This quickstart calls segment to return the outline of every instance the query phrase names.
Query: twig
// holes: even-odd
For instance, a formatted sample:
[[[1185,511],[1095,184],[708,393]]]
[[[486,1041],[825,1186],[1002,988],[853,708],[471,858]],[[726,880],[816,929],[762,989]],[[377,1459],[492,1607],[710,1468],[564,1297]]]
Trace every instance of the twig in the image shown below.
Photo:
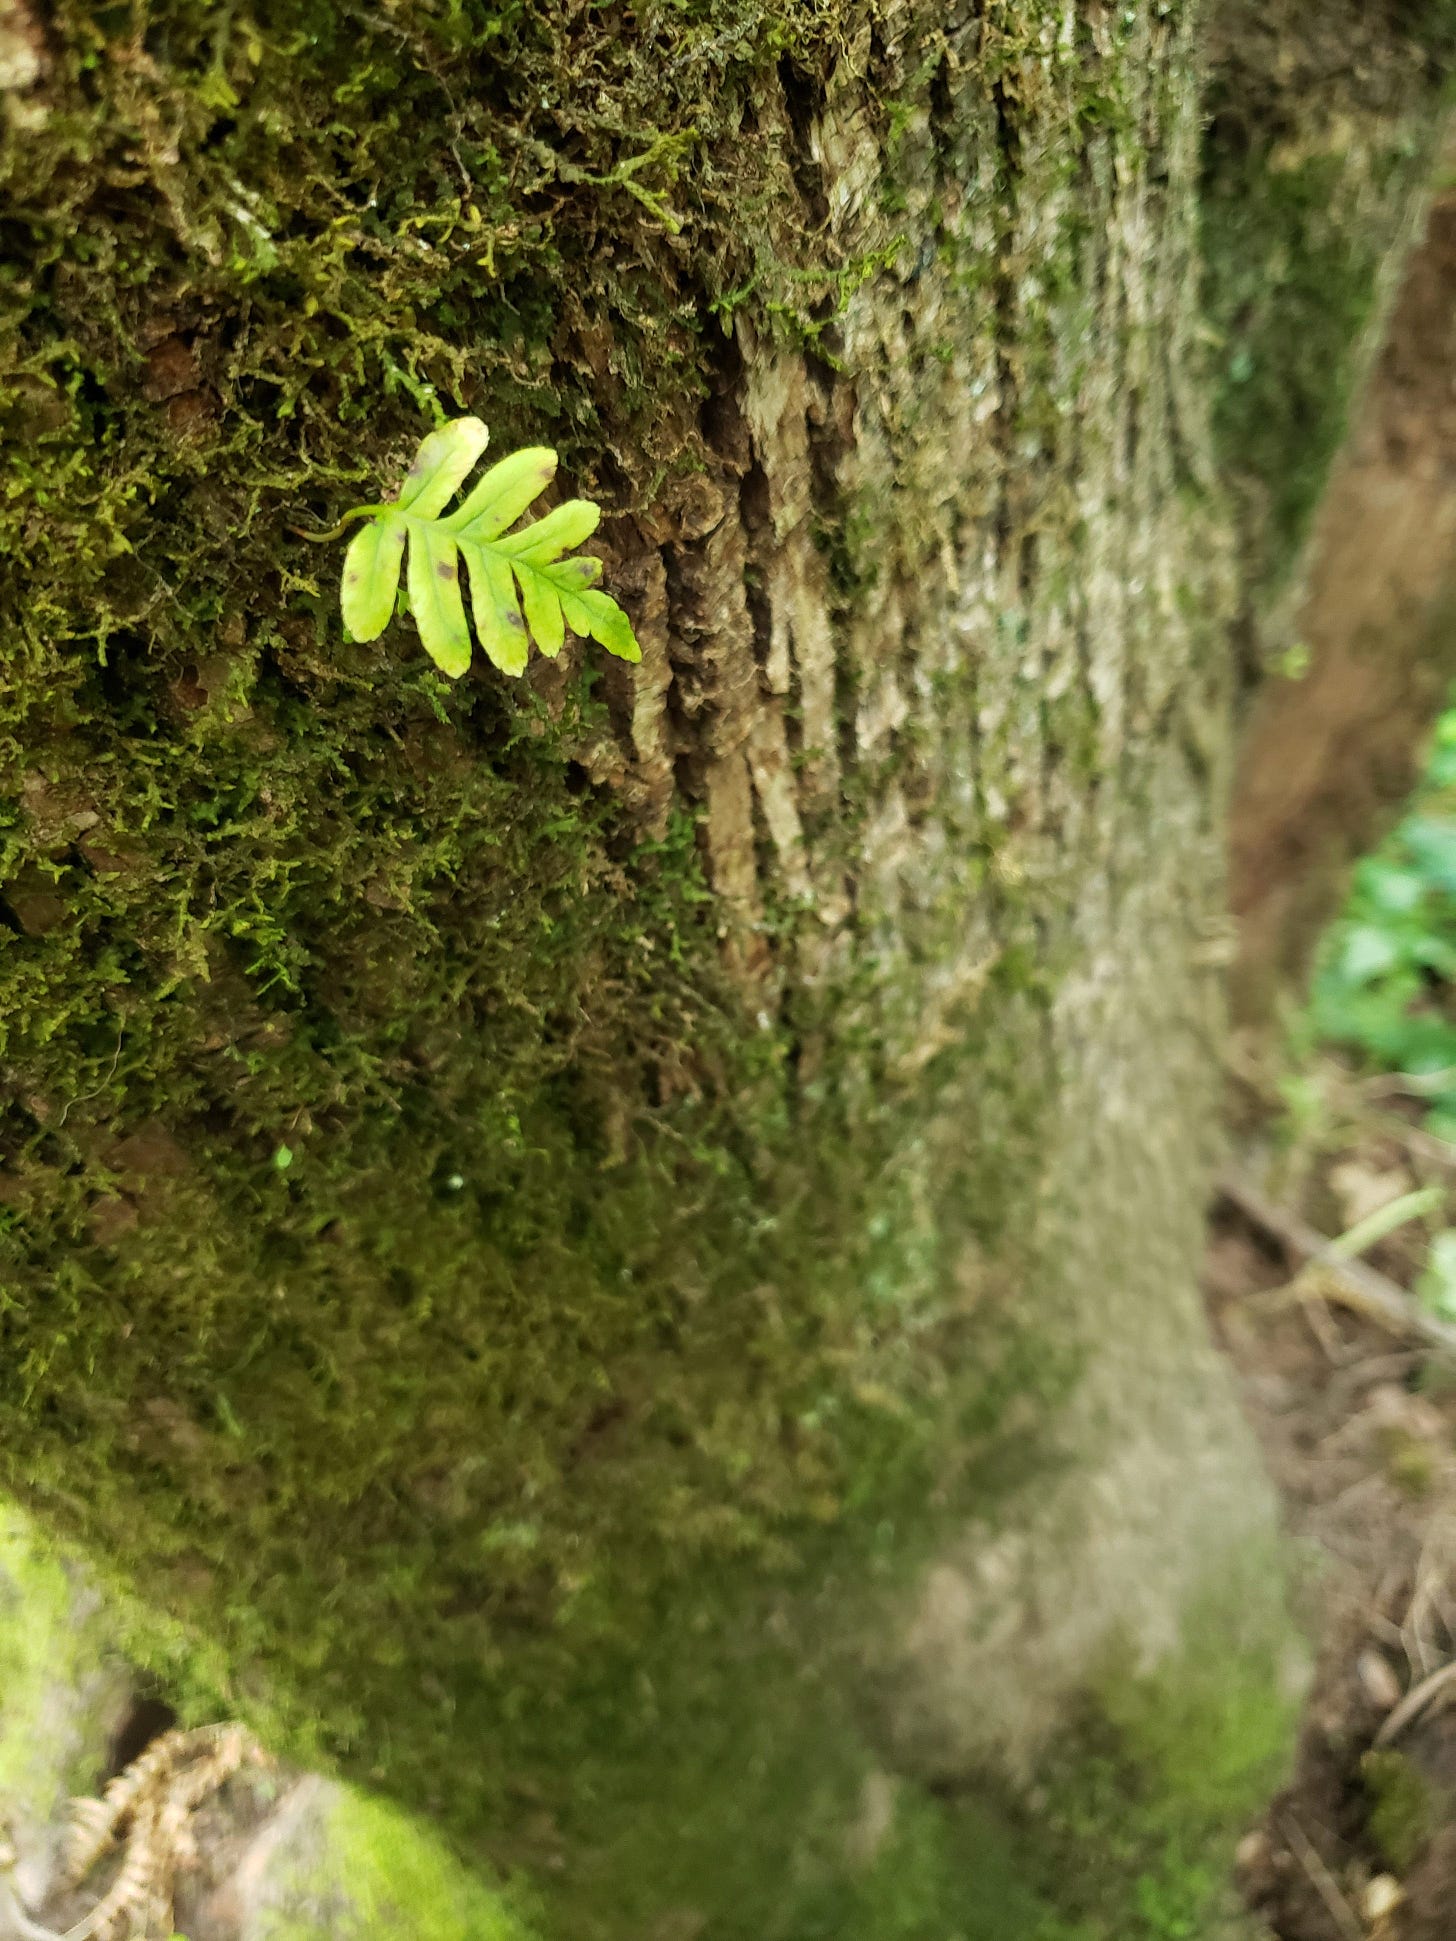
[[[1292,1851],[1296,1856],[1345,1941],[1364,1941],[1364,1930],[1328,1868],[1297,1822],[1291,1816],[1281,1822]]]
[[[1456,1523],[1444,1516],[1425,1531],[1416,1565],[1409,1606],[1401,1628],[1412,1668],[1424,1676],[1441,1667],[1450,1653],[1436,1645],[1434,1634],[1438,1626],[1451,1638],[1453,1629],[1443,1595],[1444,1585],[1456,1559]],[[1415,1650],[1410,1650],[1410,1640],[1414,1640]]]
[[[1332,1367],[1338,1369],[1348,1367],[1356,1356],[1341,1339],[1332,1318],[1311,1291],[1307,1299],[1305,1290],[1292,1283],[1288,1291],[1290,1298],[1299,1300],[1304,1320],[1319,1347]]]
[[[1435,1072],[1422,1074],[1398,1072],[1377,1075],[1365,1081],[1361,1088],[1367,1095],[1378,1096],[1388,1092],[1418,1097],[1433,1097],[1450,1088],[1456,1077],[1456,1066],[1449,1066]]]
[[[1414,1686],[1388,1715],[1377,1732],[1373,1743],[1377,1747],[1387,1745],[1395,1738],[1418,1716],[1425,1711],[1446,1686],[1456,1681],[1456,1659],[1444,1665]]]
[[[1456,1328],[1423,1310],[1397,1283],[1362,1260],[1342,1256],[1325,1236],[1297,1215],[1272,1203],[1245,1181],[1230,1172],[1220,1180],[1220,1193],[1245,1219],[1279,1242],[1286,1252],[1303,1262],[1317,1264],[1328,1278],[1328,1296],[1364,1314],[1393,1333],[1416,1336],[1432,1347],[1456,1354]]]

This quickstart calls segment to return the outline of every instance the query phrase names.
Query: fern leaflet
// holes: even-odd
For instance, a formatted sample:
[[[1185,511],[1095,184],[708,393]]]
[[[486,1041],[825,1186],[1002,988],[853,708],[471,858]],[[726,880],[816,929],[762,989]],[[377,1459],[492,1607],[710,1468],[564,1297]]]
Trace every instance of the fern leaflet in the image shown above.
[[[396,499],[386,504],[355,507],[344,518],[366,520],[349,544],[344,564],[340,602],[345,628],[355,641],[372,641],[383,632],[394,612],[402,567],[406,567],[405,606],[414,617],[424,648],[444,673],[454,679],[467,671],[473,654],[461,588],[462,564],[468,577],[476,636],[493,665],[513,676],[525,671],[531,639],[548,658],[559,653],[567,631],[596,640],[613,655],[635,663],[641,654],[628,617],[614,599],[598,588],[602,562],[586,555],[565,556],[595,531],[601,510],[589,500],[569,500],[529,525],[510,531],[555,476],[558,455],[544,446],[521,449],[489,468],[452,513],[441,516],[487,447],[488,431],[479,418],[465,417],[446,424],[423,440]]]

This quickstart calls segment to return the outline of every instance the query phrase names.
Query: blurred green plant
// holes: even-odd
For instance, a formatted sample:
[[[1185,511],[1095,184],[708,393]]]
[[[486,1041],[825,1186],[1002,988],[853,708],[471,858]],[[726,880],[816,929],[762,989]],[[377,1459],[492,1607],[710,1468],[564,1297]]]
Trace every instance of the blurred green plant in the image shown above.
[[[1456,1323],[1456,1230],[1446,1229],[1435,1236],[1430,1248],[1427,1262],[1415,1290],[1424,1304],[1443,1319]]]
[[[1346,908],[1326,938],[1317,965],[1306,1028],[1317,1037],[1353,1053],[1367,1071],[1397,1077],[1425,1132],[1456,1147],[1456,709],[1455,705],[1440,719],[1427,769],[1405,817],[1380,847],[1357,866]],[[1456,1227],[1435,1232],[1414,1290],[1428,1310],[1456,1322]],[[1297,1113],[1300,1099],[1286,1090],[1286,1105]],[[1417,1192],[1396,1203],[1399,1208],[1427,1197]]]
[[[1412,1095],[1422,1101],[1426,1130],[1456,1144],[1456,711],[1454,707],[1441,718],[1427,772],[1406,816],[1386,841],[1357,867],[1348,904],[1321,951],[1312,993],[1312,1021],[1318,1036],[1354,1051],[1370,1069],[1403,1076]]]

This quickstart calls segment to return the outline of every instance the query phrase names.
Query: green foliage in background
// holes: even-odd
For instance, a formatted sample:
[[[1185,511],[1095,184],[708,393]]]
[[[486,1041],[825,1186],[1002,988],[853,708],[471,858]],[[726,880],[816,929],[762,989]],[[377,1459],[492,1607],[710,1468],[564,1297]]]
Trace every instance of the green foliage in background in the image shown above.
[[[1433,1134],[1456,1142],[1456,708],[1441,718],[1428,771],[1408,812],[1391,836],[1358,866],[1347,907],[1325,942],[1313,989],[1313,1021],[1320,1036],[1360,1053],[1373,1069],[1407,1075],[1426,1102],[1426,1127]]]
[[[1453,706],[1439,721],[1427,771],[1403,819],[1382,845],[1358,865],[1345,910],[1327,937],[1316,968],[1309,1021],[1318,1036],[1351,1052],[1370,1072],[1398,1075],[1427,1133],[1456,1147],[1456,710]],[[1456,1321],[1456,1227],[1435,1232],[1415,1292],[1436,1313]]]
[[[364,518],[346,553],[341,592],[343,620],[352,639],[369,642],[383,633],[394,613],[402,565],[409,550],[405,599],[430,658],[452,679],[467,672],[472,646],[460,588],[461,562],[468,570],[476,632],[489,658],[503,672],[519,676],[527,665],[528,635],[549,658],[561,652],[567,626],[629,662],[641,657],[629,620],[615,601],[597,589],[602,562],[590,557],[561,558],[596,530],[601,510],[589,500],[569,500],[514,534],[506,533],[555,477],[558,455],[544,446],[517,450],[487,471],[453,514],[441,516],[486,448],[489,433],[478,417],[466,416],[445,424],[423,440],[394,501],[352,508],[343,521]]]

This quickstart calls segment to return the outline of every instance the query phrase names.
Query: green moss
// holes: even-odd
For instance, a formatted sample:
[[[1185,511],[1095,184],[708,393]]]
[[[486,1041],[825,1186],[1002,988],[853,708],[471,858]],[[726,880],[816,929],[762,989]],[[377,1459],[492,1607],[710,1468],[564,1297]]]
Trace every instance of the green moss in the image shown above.
[[[819,340],[862,275],[919,275],[894,246],[842,261],[820,219],[784,226],[813,196],[812,141],[792,128],[797,80],[848,58],[838,6],[725,0],[607,9],[560,3],[389,9],[162,0],[146,12],[56,7],[43,112],[12,133],[0,319],[15,350],[5,429],[19,470],[0,512],[9,681],[0,699],[1,1469],[27,1500],[106,1563],[137,1655],[164,1673],[188,1716],[223,1708],[435,1815],[471,1857],[523,1859],[548,1886],[563,1934],[637,1936],[674,1897],[722,1937],[915,1936],[956,1905],[969,1860],[1005,1884],[1006,1921],[1040,1919],[1053,1885],[1018,1885],[1020,1832],[903,1786],[889,1842],[845,1884],[844,1834],[883,1759],[854,1695],[858,1630],[943,1529],[1015,1497],[1044,1456],[1009,1405],[1049,1412],[1076,1368],[1006,1293],[1035,1279],[1027,1252],[1057,1076],[1047,1023],[1080,856],[1030,887],[976,826],[975,786],[1015,794],[1020,708],[1002,710],[976,784],[944,809],[944,876],[896,920],[901,969],[880,962],[868,913],[850,966],[762,1012],[728,983],[690,812],[654,841],[577,763],[625,698],[609,672],[532,685],[438,680],[404,625],[367,650],[339,640],[331,572],[294,536],[386,480],[437,410],[476,410],[502,445],[551,440],[576,486],[609,503],[621,563],[673,546],[684,487],[714,462],[704,407],[736,378],[720,316]],[[928,238],[974,333],[996,327],[998,241],[1012,233],[1017,143],[987,132],[984,91],[958,127],[899,117],[907,202],[916,143],[953,142],[940,171],[965,199],[958,235]],[[1078,391],[1053,351],[1089,325],[1073,218],[1027,315],[1022,409],[1033,442]],[[1000,91],[1007,125],[1062,111],[1034,58],[1061,13],[1039,3],[1001,11],[981,69],[944,84]],[[957,962],[972,899],[997,941],[984,978],[945,1014],[943,1046],[906,1076],[890,1047],[915,1042],[931,966]],[[876,507],[820,534],[846,604],[872,580]],[[1049,121],[1024,201],[1075,205]],[[1123,132],[1112,51],[1075,123]],[[1087,710],[1068,701],[1050,725],[1079,765],[1093,759]],[[959,512],[937,503],[914,540],[930,561]],[[772,912],[786,961],[802,911]]]
[[[307,1850],[298,1851],[299,1843],[274,1856],[255,1929],[260,1941],[382,1941],[383,1937],[409,1937],[409,1941],[529,1941],[530,1929],[517,1910],[465,1872],[436,1836],[388,1806],[349,1788],[331,1794],[325,1811],[307,1821]]]
[[[956,1313],[956,1255],[976,1229],[995,1241],[1027,1164],[1043,1083],[1024,1048],[1039,1007],[1011,988],[987,1003],[986,1034],[926,1082],[944,1089],[944,1122],[926,1163],[890,1165],[909,1103],[886,1095],[855,1132],[829,1096],[812,1165],[793,1153],[765,1039],[753,1147],[740,1124],[699,1104],[633,1126],[634,1151],[613,1164],[595,1129],[599,1106],[558,1081],[534,1107],[505,1112],[471,1055],[443,1061],[432,1097],[406,1090],[404,1113],[306,1129],[282,1108],[243,1151],[213,1148],[204,1174],[158,1142],[162,1171],[126,1183],[138,1224],[109,1242],[41,1258],[54,1328],[30,1336],[6,1375],[6,1405],[23,1413],[26,1387],[65,1401],[29,1435],[24,1486],[189,1623],[169,1638],[147,1617],[132,1643],[194,1690],[193,1707],[239,1706],[308,1756],[351,1755],[381,1782],[471,1828],[512,1813],[508,1792],[542,1763],[574,1772],[555,1703],[515,1715],[516,1693],[552,1691],[583,1651],[630,1658],[654,1587],[722,1565],[782,1568],[816,1526],[871,1516],[923,1471],[953,1409],[991,1426],[1005,1401],[1057,1365],[1042,1345],[1030,1360]],[[447,1735],[502,1744],[501,1757],[443,1782],[438,1751]],[[973,1068],[998,1111],[997,1137],[966,1150],[966,1128],[987,1105],[964,1095]],[[878,1151],[884,1180],[868,1205],[861,1180]],[[285,1076],[273,1057],[258,1066],[265,1087]],[[271,1160],[285,1139],[295,1156],[285,1174]],[[194,1657],[199,1633],[222,1654]]]
[[[1288,1621],[1289,1562],[1271,1543],[1266,1552],[1248,1548],[1236,1559],[1224,1560],[1219,1581],[1189,1603],[1184,1650],[1154,1675],[1145,1676],[1128,1667],[1110,1668],[1100,1685],[1102,1710],[1167,1794],[1213,1819],[1259,1797],[1258,1787],[1271,1785],[1290,1746],[1289,1728],[1302,1700],[1302,1666],[1290,1658],[1293,1647]]]
[[[1048,1941],[1196,1941],[1238,1925],[1230,1882],[1233,1839],[1280,1781],[1288,1760],[1299,1694],[1291,1673],[1283,1571],[1275,1557],[1245,1556],[1185,1612],[1184,1647],[1152,1675],[1131,1664],[1108,1662],[1080,1731],[1071,1733],[1036,1795],[1029,1822],[1044,1853],[1039,1873],[1062,1924],[1044,1930]]]
[[[1365,6],[1339,4],[1317,18],[1302,9],[1225,0],[1212,16],[1215,61],[1209,92],[1202,203],[1206,306],[1216,334],[1214,425],[1224,469],[1245,507],[1250,566],[1264,593],[1280,583],[1294,562],[1342,438],[1389,250],[1399,236],[1430,160],[1455,47],[1445,3],[1410,10],[1393,24]]]
[[[0,1810],[42,1820],[49,1818],[61,1796],[90,1790],[102,1750],[106,1719],[86,1711],[108,1695],[113,1684],[109,1640],[92,1599],[80,1592],[63,1564],[13,1508],[0,1501]]]
[[[1110,1655],[1097,1686],[1067,1700],[1065,1728],[1037,1772],[1020,1788],[989,1772],[942,1776],[932,1790],[914,1779],[860,1766],[858,1787],[839,1807],[841,1866],[815,1883],[781,1924],[722,1931],[877,1941],[1186,1941],[1250,1934],[1231,1887],[1232,1849],[1238,1828],[1260,1808],[1286,1768],[1294,1710],[1281,1574],[1266,1556],[1196,1600],[1187,1624],[1188,1647],[1151,1675]],[[819,1774],[831,1769],[842,1735],[823,1730],[815,1742],[830,1753]]]
[[[11,1795],[29,1791],[37,1760],[48,1763],[37,1729],[46,1693],[54,1679],[64,1684],[67,1667],[73,1657],[70,1589],[59,1561],[42,1561],[14,1517],[7,1517],[0,1531],[0,1743],[0,1791]]]
[[[1239,1928],[1229,1883],[1234,1838],[1282,1776],[1294,1710],[1280,1574],[1261,1567],[1198,1604],[1188,1629],[1193,1645],[1151,1677],[1109,1660],[1099,1689],[1068,1699],[1066,1727],[1033,1780],[1020,1788],[988,1770],[925,1780],[901,1769],[882,1738],[878,1699],[858,1668],[858,1613],[897,1592],[923,1558],[906,1490],[904,1518],[882,1524],[878,1549],[847,1554],[841,1532],[808,1555],[807,1585],[774,1599],[771,1622],[728,1581],[710,1581],[663,1613],[658,1645],[637,1659],[630,1680],[614,1665],[565,1701],[581,1733],[571,1757],[580,1784],[573,1818],[553,1819],[542,1837],[553,1929],[592,1941],[640,1931],[664,1907],[707,1941],[951,1941],[1202,1941]],[[982,1459],[961,1479],[956,1501],[1015,1503],[1019,1480],[996,1437],[981,1434]],[[722,1703],[725,1676],[742,1703]]]
[[[1377,295],[1377,274],[1388,238],[1380,232],[1363,237],[1338,215],[1345,159],[1321,156],[1295,167],[1271,168],[1262,157],[1224,175],[1205,200],[1205,236],[1210,259],[1221,267],[1213,289],[1215,314],[1222,332],[1214,423],[1225,463],[1235,477],[1257,481],[1268,558],[1280,568],[1290,564],[1306,532],[1331,462],[1343,439],[1358,353]]]
[[[341,643],[330,573],[293,536],[388,477],[435,409],[476,409],[503,443],[550,438],[582,487],[671,524],[674,486],[707,460],[697,411],[726,354],[700,319],[731,292],[766,330],[781,300],[837,304],[861,273],[802,237],[794,266],[754,210],[796,204],[791,156],[738,138],[790,43],[804,73],[832,57],[832,8],[663,7],[628,34],[590,8],[467,7],[398,24],[363,10],[260,8],[243,25],[177,0],[152,10],[139,52],[112,16],[58,9],[47,113],[8,148],[18,239],[0,304],[19,349],[12,432],[26,474],[1,510],[15,679],[0,702],[0,1057],[6,1064],[0,1403],[12,1483],[145,1593],[132,1641],[207,1710],[225,1700],[310,1756],[338,1757],[472,1830],[511,1813],[509,1760],[442,1783],[441,1742],[486,1737],[585,1650],[619,1648],[664,1578],[784,1560],[800,1532],[875,1503],[931,1436],[942,1349],[970,1352],[936,1291],[968,1230],[989,1247],[1016,1224],[1016,1183],[1048,1084],[1037,1004],[994,993],[972,1042],[998,1122],[974,1166],[958,1150],[986,1108],[973,1101],[922,1179],[898,1158],[910,1121],[964,1078],[938,1071],[913,1104],[877,1071],[868,1002],[861,1095],[793,1085],[787,1065],[813,1019],[753,1023],[726,982],[690,814],[653,842],[572,761],[607,719],[612,683],[588,673],[546,704],[528,684],[439,681],[403,625],[370,650]]]
[[[0,1057],[4,1062],[0,1412],[16,1487],[151,1592],[147,1653],[192,1664],[198,1706],[212,1684],[318,1750],[349,1752],[429,1797],[441,1725],[419,1690],[462,1677],[496,1708],[512,1633],[614,1629],[619,1580],[649,1582],[664,1553],[750,1553],[843,1481],[837,1421],[802,1427],[860,1321],[792,1311],[769,1277],[765,1172],[784,1123],[781,1032],[748,1033],[723,979],[690,817],[653,843],[571,761],[606,718],[592,674],[547,707],[526,684],[440,683],[402,625],[374,651],[341,642],[330,574],[288,528],[321,521],[389,472],[437,409],[478,409],[500,441],[551,438],[576,476],[627,511],[703,468],[697,406],[717,371],[700,326],[712,296],[754,280],[763,230],[740,215],[792,182],[785,155],[735,139],[759,86],[791,42],[803,64],[828,58],[817,6],[665,6],[629,33],[581,8],[465,7],[397,23],[361,10],[261,6],[243,21],[179,0],[135,24],[123,10],[57,9],[43,93],[6,135],[8,250],[0,281],[15,482],[0,508],[10,671],[0,715]],[[693,1207],[714,1194],[719,1257],[700,1271]],[[369,1664],[318,1683],[343,1638],[369,1634]],[[715,1392],[724,1356],[743,1358],[737,1389]],[[379,1707],[415,1719],[398,1747]],[[414,1608],[428,1583],[441,1607],[421,1628]],[[420,1686],[387,1697],[413,1653]],[[503,1782],[467,1787],[462,1819]],[[814,1183],[784,1182],[780,1218]]]
[[[1400,1750],[1388,1748],[1369,1751],[1361,1761],[1361,1772],[1369,1804],[1368,1832],[1384,1862],[1398,1875],[1404,1875],[1416,1861],[1439,1822],[1439,1801],[1429,1781]]]

